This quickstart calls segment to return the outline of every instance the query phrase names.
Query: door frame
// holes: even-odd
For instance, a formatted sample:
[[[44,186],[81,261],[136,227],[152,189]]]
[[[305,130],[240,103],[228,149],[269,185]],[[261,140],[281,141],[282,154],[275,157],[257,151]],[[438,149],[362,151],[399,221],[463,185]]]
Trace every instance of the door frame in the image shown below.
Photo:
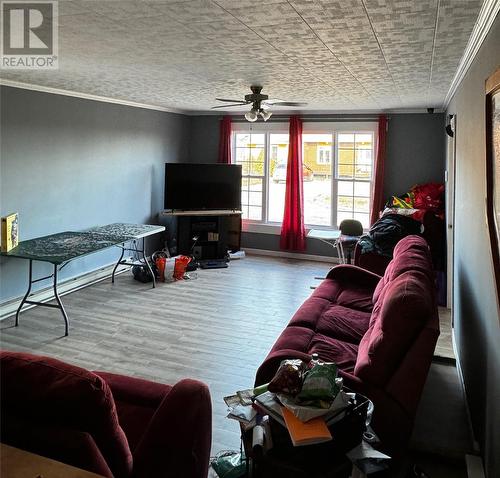
[[[447,151],[445,175],[446,229],[447,257],[447,308],[451,309],[452,327],[453,325],[453,303],[454,281],[454,256],[455,226],[455,203],[456,169],[456,136],[457,132],[456,115],[448,115],[447,138]],[[448,135],[451,130],[453,136]]]

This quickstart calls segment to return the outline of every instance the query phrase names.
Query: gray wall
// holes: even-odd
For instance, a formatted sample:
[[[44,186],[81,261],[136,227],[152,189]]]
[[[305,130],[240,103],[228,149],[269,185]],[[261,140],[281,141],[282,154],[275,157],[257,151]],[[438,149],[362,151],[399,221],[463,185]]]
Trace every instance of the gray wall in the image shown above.
[[[500,321],[488,233],[485,221],[485,201],[486,189],[485,166],[485,104],[484,95],[485,81],[500,64],[500,16],[495,22],[472,65],[449,106],[448,113],[457,115],[456,140],[456,187],[454,263],[455,267],[454,298],[454,331],[459,359],[464,379],[474,431],[481,446],[488,478],[500,477]]]
[[[444,181],[445,158],[445,123],[444,114],[435,113],[426,114],[391,114],[387,139],[387,157],[385,167],[384,192],[387,198],[391,195],[398,195],[408,191],[411,186],[420,183]],[[218,155],[218,145],[220,116],[199,116],[191,118],[190,155],[190,160],[194,162],[216,162]],[[255,233],[242,233],[242,247],[279,251],[279,236],[275,235]],[[331,247],[313,239],[307,239],[307,248],[305,253],[309,254],[331,256],[333,251]],[[345,115],[346,121],[356,117],[356,115]]]
[[[189,119],[185,116],[1,86],[1,178],[0,215],[19,212],[21,240],[68,230],[77,230],[113,222],[157,222],[157,213],[163,208],[164,162],[179,161],[188,157]],[[1,283],[0,302],[16,297],[24,293],[27,277],[27,261],[1,257]],[[110,250],[76,260],[63,269],[61,279],[81,274],[106,265],[117,259],[117,250]],[[41,274],[47,269],[45,264],[37,264],[36,271]]]
[[[389,127],[387,137],[387,153],[384,178],[384,193],[387,198],[393,195],[397,195],[407,192],[413,185],[431,182],[444,182],[446,136],[445,131],[445,119],[444,114],[435,113],[431,114],[394,114],[390,115]]]

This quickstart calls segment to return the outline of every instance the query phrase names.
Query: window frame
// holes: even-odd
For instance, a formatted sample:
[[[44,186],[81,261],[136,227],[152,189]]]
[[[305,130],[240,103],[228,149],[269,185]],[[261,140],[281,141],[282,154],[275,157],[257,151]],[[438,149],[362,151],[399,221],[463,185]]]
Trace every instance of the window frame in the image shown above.
[[[332,149],[330,153],[331,201],[331,211],[330,226],[323,225],[305,224],[306,229],[337,230],[339,226],[337,222],[338,194],[338,187],[339,181],[351,181],[347,179],[341,179],[337,178],[338,155],[339,151],[338,144],[338,133],[353,134],[372,134],[372,168],[370,180],[352,178],[352,182],[364,182],[369,183],[370,193],[369,197],[368,214],[372,203],[374,172],[375,166],[378,125],[376,121],[355,121],[337,122],[327,121],[311,122],[303,121],[303,134],[330,134],[332,138]],[[281,227],[281,222],[268,221],[269,201],[269,181],[273,179],[269,176],[270,154],[271,156],[270,134],[274,133],[281,134],[289,134],[289,122],[257,123],[245,123],[232,123],[232,148],[233,158],[236,158],[236,133],[264,134],[264,146],[265,150],[264,167],[262,214],[262,220],[243,219],[243,230],[249,232],[279,234]],[[353,188],[353,198],[355,197]]]
[[[263,181],[262,204],[262,220],[247,219],[243,219],[243,223],[258,225],[263,226],[281,227],[281,222],[268,221],[269,209],[269,181],[272,180],[269,174],[270,159],[271,153],[270,134],[289,134],[289,128],[288,123],[275,123],[260,123],[256,124],[250,123],[233,123],[232,128],[232,136],[231,140],[232,156],[236,165],[236,134],[264,134],[264,172]],[[242,177],[248,177],[246,175]]]

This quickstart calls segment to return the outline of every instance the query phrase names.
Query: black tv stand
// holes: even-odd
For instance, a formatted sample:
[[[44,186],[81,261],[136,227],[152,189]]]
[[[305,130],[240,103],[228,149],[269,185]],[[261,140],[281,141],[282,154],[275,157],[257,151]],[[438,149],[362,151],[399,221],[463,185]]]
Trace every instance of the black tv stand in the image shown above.
[[[207,264],[206,268],[227,267],[227,261],[228,251],[236,251],[240,249],[241,239],[241,211],[233,210],[211,210],[179,211],[163,211],[163,215],[177,217],[177,253],[192,256],[202,264]]]

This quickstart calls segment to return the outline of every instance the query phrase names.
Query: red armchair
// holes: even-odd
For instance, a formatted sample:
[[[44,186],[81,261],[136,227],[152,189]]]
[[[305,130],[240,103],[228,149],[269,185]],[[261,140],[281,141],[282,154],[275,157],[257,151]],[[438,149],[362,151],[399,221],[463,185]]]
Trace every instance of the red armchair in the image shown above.
[[[211,441],[211,402],[208,388],[199,381],[185,379],[172,386],[135,378],[103,372],[91,372],[55,359],[23,353],[0,351],[1,400],[1,441],[8,444],[108,477],[180,477],[205,478],[207,474]]]

